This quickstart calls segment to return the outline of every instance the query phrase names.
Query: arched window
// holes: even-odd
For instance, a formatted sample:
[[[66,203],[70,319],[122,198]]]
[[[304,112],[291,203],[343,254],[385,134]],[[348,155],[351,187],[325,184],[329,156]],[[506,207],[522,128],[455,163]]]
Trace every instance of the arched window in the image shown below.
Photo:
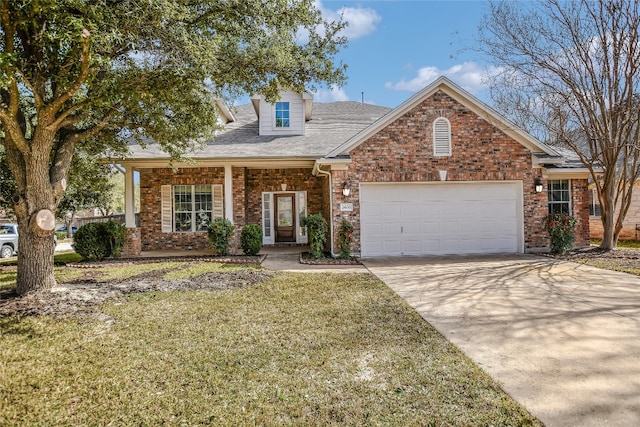
[[[451,126],[449,120],[443,117],[438,117],[433,124],[433,140],[434,156],[451,156]]]

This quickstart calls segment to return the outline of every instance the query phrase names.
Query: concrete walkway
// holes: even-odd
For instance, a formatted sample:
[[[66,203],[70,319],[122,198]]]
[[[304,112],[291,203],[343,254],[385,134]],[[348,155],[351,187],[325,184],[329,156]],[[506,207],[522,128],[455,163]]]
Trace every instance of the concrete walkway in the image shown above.
[[[548,426],[640,426],[640,279],[635,276],[535,256],[515,255],[514,256],[376,259],[364,261],[367,267],[418,311],[428,321],[500,383],[506,391]]]

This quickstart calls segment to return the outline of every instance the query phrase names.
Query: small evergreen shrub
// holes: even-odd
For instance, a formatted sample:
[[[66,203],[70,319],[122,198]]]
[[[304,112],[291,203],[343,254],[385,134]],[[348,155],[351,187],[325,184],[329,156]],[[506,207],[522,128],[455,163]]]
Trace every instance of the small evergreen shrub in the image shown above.
[[[312,257],[317,259],[322,257],[327,236],[328,228],[326,220],[319,214],[312,214],[303,219],[303,226],[307,227],[307,231],[309,238],[309,250]]]
[[[54,232],[58,240],[59,241],[63,240],[67,238],[67,232]]]
[[[353,226],[350,222],[345,219],[343,219],[341,223],[338,236],[339,242],[339,248],[340,258],[351,258],[351,246],[353,235]]]
[[[103,222],[103,229],[106,236],[106,239],[110,247],[109,254],[108,256],[119,256],[122,252],[125,240],[126,227],[122,223],[115,221],[110,221],[106,222]]]
[[[74,235],[73,249],[86,260],[100,260],[112,256],[117,256],[121,254],[125,238],[125,228],[123,224],[116,221],[89,223],[80,227]]]
[[[252,256],[253,255],[257,255],[262,247],[262,229],[259,225],[255,224],[249,224],[244,226],[241,233],[241,246],[244,254]]]
[[[550,238],[550,252],[553,254],[563,254],[572,247],[575,238],[574,231],[576,223],[576,219],[573,217],[564,213],[558,213],[554,214],[550,214],[545,221],[545,228],[549,234]]]
[[[224,256],[229,255],[231,243],[235,228],[229,219],[222,218],[218,218],[209,223],[207,230],[210,244],[215,250],[218,255]]]

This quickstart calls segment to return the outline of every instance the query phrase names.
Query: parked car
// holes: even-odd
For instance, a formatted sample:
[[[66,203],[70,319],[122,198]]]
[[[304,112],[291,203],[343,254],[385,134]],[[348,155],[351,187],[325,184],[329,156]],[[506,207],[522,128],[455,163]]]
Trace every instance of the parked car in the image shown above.
[[[13,223],[6,223],[4,224],[0,224],[0,258],[7,258],[12,256],[17,255],[18,245],[18,225]],[[57,237],[54,232],[53,236],[54,248],[57,244]]]
[[[63,225],[62,225],[55,228],[55,232],[67,232],[67,226]],[[71,228],[72,234],[75,234],[77,230],[78,227],[76,226],[72,226]]]

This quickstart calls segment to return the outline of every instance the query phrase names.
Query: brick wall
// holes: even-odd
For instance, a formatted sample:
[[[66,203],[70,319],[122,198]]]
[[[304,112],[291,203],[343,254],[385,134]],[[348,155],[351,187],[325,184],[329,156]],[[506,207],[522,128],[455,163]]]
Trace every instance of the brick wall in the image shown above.
[[[444,93],[440,91],[352,150],[350,154],[352,161],[348,171],[333,171],[334,223],[334,241],[337,249],[337,232],[340,221],[345,218],[354,223],[354,252],[360,252],[360,231],[359,220],[360,212],[358,187],[361,182],[419,182],[440,181],[438,170],[448,170],[448,181],[518,180],[523,182],[525,229],[524,245],[526,249],[548,247],[548,237],[544,229],[544,219],[548,212],[546,192],[534,193],[534,180],[541,177],[541,169],[533,169],[530,151],[498,129]],[[452,156],[436,158],[433,154],[432,131],[433,121],[439,117],[445,117],[451,122]],[[574,185],[574,195],[580,206],[574,206],[575,211],[589,207],[585,181],[575,180]],[[348,198],[354,205],[354,212],[339,212],[342,183],[349,180],[352,193]],[[584,241],[584,230],[588,230],[588,210],[586,216],[582,215],[578,218],[579,238],[576,243],[581,245]]]
[[[573,215],[577,220],[574,246],[587,246],[590,244],[589,199],[588,179],[571,179],[571,192],[573,204],[572,209]]]
[[[322,213],[324,204],[323,195],[323,182],[326,178],[312,176],[312,168],[293,168],[289,169],[246,169],[246,189],[247,193],[246,206],[246,213],[247,223],[257,224],[262,225],[262,192],[278,192],[282,191],[281,184],[287,184],[286,191],[307,191],[307,213],[310,214]]]
[[[141,201],[140,226],[142,245],[142,251],[155,250],[198,250],[210,248],[206,232],[199,232],[163,233],[161,227],[161,185],[170,185],[219,184],[224,185],[224,168],[219,167],[215,168],[182,168],[175,170],[168,168],[140,169],[140,197]]]
[[[207,232],[163,233],[161,229],[161,185],[222,184],[224,192],[224,167],[215,167],[211,168],[182,168],[175,171],[169,168],[141,169],[140,174],[141,209],[140,220],[140,232],[143,250],[197,250],[209,248]],[[307,191],[307,203],[308,213],[316,213],[327,211],[323,197],[323,182],[328,180],[323,177],[313,177],[311,168],[275,169],[249,169],[241,167],[232,167],[233,203],[233,218],[236,229],[236,235],[233,244],[235,250],[239,249],[239,237],[242,227],[247,224],[255,224],[262,225],[262,192],[281,191],[281,184],[287,183],[287,191]]]

